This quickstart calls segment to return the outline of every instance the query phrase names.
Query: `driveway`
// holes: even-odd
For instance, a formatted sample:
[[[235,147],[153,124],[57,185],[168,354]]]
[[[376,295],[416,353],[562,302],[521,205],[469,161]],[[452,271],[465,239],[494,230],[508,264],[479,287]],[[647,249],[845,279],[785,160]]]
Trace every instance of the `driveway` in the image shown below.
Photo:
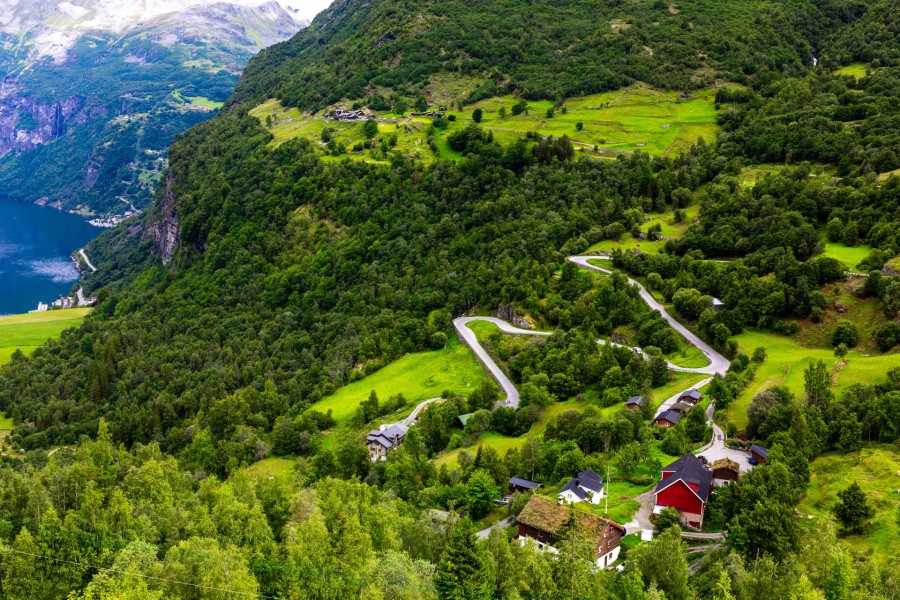
[[[500,529],[505,528],[511,525],[513,521],[513,517],[508,517],[480,531],[476,532],[476,536],[480,539],[487,539],[493,529]]]
[[[750,471],[753,467],[749,464],[748,460],[750,456],[749,452],[742,450],[730,448],[725,445],[725,436],[722,430],[714,423],[712,423],[713,433],[712,445],[698,455],[707,458],[710,465],[717,460],[725,458],[729,459],[735,462],[739,465],[740,474],[742,475]]]

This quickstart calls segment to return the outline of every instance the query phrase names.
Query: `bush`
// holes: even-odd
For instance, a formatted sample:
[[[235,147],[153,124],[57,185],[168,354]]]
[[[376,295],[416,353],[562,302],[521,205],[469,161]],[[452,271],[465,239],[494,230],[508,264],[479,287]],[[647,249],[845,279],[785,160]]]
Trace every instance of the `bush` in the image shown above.
[[[900,323],[892,322],[883,325],[877,328],[874,333],[874,337],[879,350],[886,352],[892,349],[895,345],[900,344]]]

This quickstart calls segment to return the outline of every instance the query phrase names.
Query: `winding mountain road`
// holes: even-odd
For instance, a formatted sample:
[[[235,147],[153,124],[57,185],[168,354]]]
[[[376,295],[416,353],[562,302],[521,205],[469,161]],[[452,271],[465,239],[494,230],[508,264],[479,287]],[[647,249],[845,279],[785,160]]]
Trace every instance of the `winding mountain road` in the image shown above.
[[[552,333],[519,328],[501,319],[494,317],[471,316],[457,318],[452,322],[460,340],[472,350],[498,383],[506,396],[501,404],[514,408],[519,407],[519,393],[513,383],[482,346],[473,331],[468,327],[469,323],[480,321],[491,323],[505,333],[516,335],[550,336]],[[653,309],[659,311],[665,320],[690,343],[701,350],[710,362],[707,366],[696,368],[683,367],[667,362],[668,368],[673,371],[713,375],[717,373],[725,373],[730,365],[729,361],[685,327],[667,312],[664,306],[655,299],[650,292],[635,280],[628,278],[629,283],[638,287],[641,299]],[[572,256],[567,259],[582,268],[608,274],[612,271],[591,265],[588,261],[599,257],[593,256]],[[668,399],[658,408],[657,415],[662,413],[679,399],[681,392]],[[597,344],[610,344],[624,347],[645,357],[648,357],[640,348],[624,346],[603,340],[597,340]],[[700,387],[710,382],[711,378],[698,383],[695,387]]]

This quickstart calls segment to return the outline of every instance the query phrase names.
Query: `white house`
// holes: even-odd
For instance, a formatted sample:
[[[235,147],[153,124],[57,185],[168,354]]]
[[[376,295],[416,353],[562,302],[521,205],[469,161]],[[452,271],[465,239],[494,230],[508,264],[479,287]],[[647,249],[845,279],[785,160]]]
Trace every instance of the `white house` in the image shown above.
[[[559,502],[578,503],[578,502],[587,501],[593,504],[599,504],[606,494],[602,477],[592,470],[588,469],[580,472],[567,483],[560,491],[558,495]]]

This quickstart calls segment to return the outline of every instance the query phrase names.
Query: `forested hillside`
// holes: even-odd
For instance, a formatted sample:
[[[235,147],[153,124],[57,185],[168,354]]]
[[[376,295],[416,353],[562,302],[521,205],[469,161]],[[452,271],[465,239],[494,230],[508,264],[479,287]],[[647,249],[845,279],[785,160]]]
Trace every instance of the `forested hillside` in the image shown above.
[[[0,586],[10,597],[85,598],[220,598],[232,593],[283,598],[578,598],[617,599],[898,598],[900,590],[895,564],[900,511],[893,493],[900,430],[900,281],[895,272],[900,244],[900,53],[891,2],[419,2],[339,0],[305,31],[252,60],[225,111],[174,140],[168,171],[149,213],[104,234],[87,248],[98,270],[84,281],[99,303],[79,328],[0,368],[0,407],[14,422],[0,477]],[[327,140],[275,140],[268,124],[250,113],[269,99],[312,112],[340,102],[368,105],[418,98],[435,75],[479,80],[458,108],[500,94],[555,101],[634,83],[681,91],[728,81],[715,96],[720,135],[663,157],[630,150],[613,158],[577,157],[570,138],[527,134],[503,144],[476,120],[458,132],[454,158],[420,162],[398,152],[370,120],[381,162],[345,160],[316,152]],[[715,422],[743,448],[752,441],[769,447],[768,461],[716,495],[704,527],[728,536],[691,553],[662,515],[654,542],[629,541],[623,573],[591,569],[592,546],[572,532],[557,556],[509,542],[514,529],[495,529],[479,543],[474,531],[521,510],[526,498],[516,493],[503,508],[494,503],[513,475],[545,482],[548,496],[582,468],[611,474],[610,514],[627,523],[668,462],[707,443],[713,434],[701,407],[672,429],[652,426],[653,408],[700,379],[668,369],[666,361],[705,362],[627,282],[628,273],[732,364],[703,390],[715,403]],[[489,312],[502,304],[553,335],[534,340],[476,331],[522,392],[519,407],[495,407],[500,392],[490,382],[442,394],[384,462],[371,462],[363,440],[369,430],[410,415],[402,377],[392,375],[390,398],[372,392],[337,415],[325,408],[342,386],[392,371],[403,356],[430,356],[439,365],[455,342],[452,318]],[[864,492],[816,466],[822,461],[854,463]],[[608,276],[577,269],[566,257],[591,252],[614,272]],[[652,401],[645,410],[625,411],[623,401],[640,393]]]

